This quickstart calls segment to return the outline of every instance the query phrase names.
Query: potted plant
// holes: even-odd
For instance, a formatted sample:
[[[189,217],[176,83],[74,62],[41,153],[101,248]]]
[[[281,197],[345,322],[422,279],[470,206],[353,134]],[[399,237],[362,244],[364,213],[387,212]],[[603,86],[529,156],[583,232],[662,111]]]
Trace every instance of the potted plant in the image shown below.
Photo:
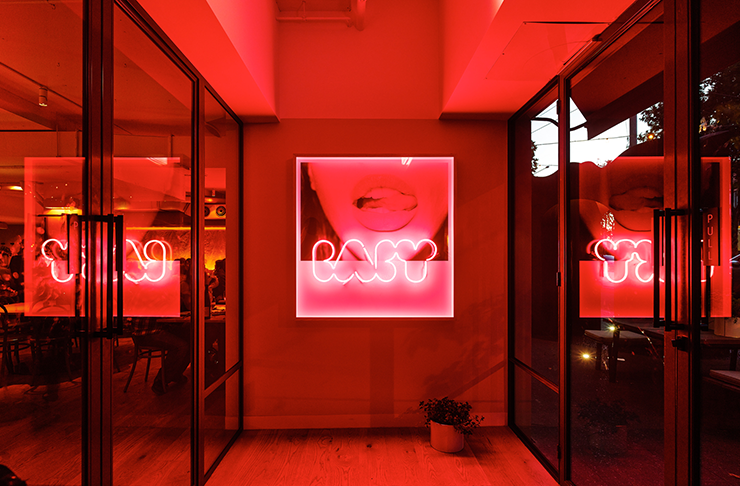
[[[607,403],[597,398],[586,402],[579,407],[578,417],[584,420],[587,427],[589,445],[594,451],[614,455],[627,453],[628,446],[627,435],[627,427],[630,422],[640,422],[637,414],[628,410],[624,400],[617,400]]]
[[[468,402],[459,402],[444,396],[441,400],[434,398],[420,402],[419,407],[425,414],[425,425],[430,428],[430,441],[433,448],[442,452],[458,452],[464,448],[464,436],[472,433],[472,429],[479,427],[483,417],[469,414],[472,407]]]

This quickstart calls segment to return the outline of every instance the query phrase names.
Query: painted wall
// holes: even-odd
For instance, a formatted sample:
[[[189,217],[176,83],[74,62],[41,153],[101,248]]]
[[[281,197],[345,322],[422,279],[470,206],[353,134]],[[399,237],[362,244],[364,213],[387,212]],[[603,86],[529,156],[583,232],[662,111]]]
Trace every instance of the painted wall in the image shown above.
[[[441,111],[441,91],[439,9],[437,1],[421,0],[380,0],[367,3],[365,29],[360,31],[341,22],[283,22],[278,24],[278,114],[279,118],[438,118]]]
[[[440,4],[442,24],[442,47],[443,77],[442,81],[443,107],[448,102],[491,24],[503,1],[499,0],[483,2],[472,0],[440,0]]]
[[[248,125],[245,129],[245,261],[244,265],[245,351],[245,427],[250,428],[352,427],[421,425],[421,416],[412,412],[422,399],[447,395],[472,402],[475,412],[486,415],[485,425],[505,425],[506,277],[506,128],[504,122],[413,120],[327,120],[287,119],[278,124]],[[295,313],[294,155],[453,155],[456,163],[455,226],[455,319],[326,319],[296,320]]]

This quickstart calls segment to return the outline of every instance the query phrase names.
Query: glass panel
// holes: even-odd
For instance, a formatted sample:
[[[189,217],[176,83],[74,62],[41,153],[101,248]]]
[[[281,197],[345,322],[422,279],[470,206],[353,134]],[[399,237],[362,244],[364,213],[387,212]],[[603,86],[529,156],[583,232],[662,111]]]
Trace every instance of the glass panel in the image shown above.
[[[705,270],[712,273],[710,288],[705,288],[704,300],[712,304],[703,308],[707,330],[701,332],[701,471],[701,485],[736,484],[740,477],[740,462],[736,459],[740,446],[740,409],[737,405],[740,394],[740,371],[737,367],[737,355],[740,343],[740,284],[738,234],[740,211],[738,204],[738,174],[740,170],[740,58],[740,51],[735,47],[740,33],[740,5],[716,0],[703,0],[701,4],[701,111],[700,142],[703,174],[701,201],[704,217],[703,261]]]
[[[173,63],[117,6],[114,13],[114,132],[113,206],[115,214],[123,216],[125,243],[115,251],[124,251],[123,309],[126,320],[126,331],[115,348],[113,388],[114,464],[113,476],[115,484],[150,484],[155,477],[158,484],[189,484],[192,388],[191,357],[191,199],[191,115],[192,83]]]
[[[204,434],[205,458],[205,465],[207,471],[237,431],[239,423],[238,417],[239,389],[239,373],[232,376],[212,392],[205,400]]]
[[[514,284],[515,318],[515,357],[554,383],[559,383],[558,332],[558,290],[556,279],[558,268],[558,228],[559,224],[558,193],[558,139],[556,95],[554,90],[527,113],[518,119],[516,124],[515,204]]]
[[[205,268],[207,287],[206,291],[205,370],[205,389],[237,363],[239,358],[238,317],[239,288],[237,284],[239,240],[238,229],[239,213],[238,195],[239,171],[239,137],[238,124],[207,90],[205,105],[206,112],[205,153],[206,157],[205,204],[205,238],[204,242]],[[227,302],[231,302],[231,306],[227,308]]]
[[[0,54],[0,305],[1,340],[0,355],[0,462],[30,484],[81,484],[81,350],[71,332],[80,325],[75,317],[75,304],[85,305],[78,297],[82,280],[67,274],[67,220],[71,214],[81,214],[83,200],[82,173],[84,160],[81,153],[83,36],[82,2],[57,1],[53,5],[41,2],[0,2],[0,31],[2,35]]]
[[[653,210],[663,208],[662,76],[663,64],[662,46],[663,40],[662,7],[656,7],[572,81],[572,91],[568,109],[570,113],[569,205],[570,221],[568,249],[571,266],[569,289],[571,316],[569,324],[571,392],[572,481],[578,485],[662,484],[664,479],[663,452],[663,329],[653,327],[654,276],[653,271]]]
[[[515,424],[533,443],[548,460],[553,468],[558,469],[557,447],[559,442],[559,401],[558,394],[518,367],[515,370]]]

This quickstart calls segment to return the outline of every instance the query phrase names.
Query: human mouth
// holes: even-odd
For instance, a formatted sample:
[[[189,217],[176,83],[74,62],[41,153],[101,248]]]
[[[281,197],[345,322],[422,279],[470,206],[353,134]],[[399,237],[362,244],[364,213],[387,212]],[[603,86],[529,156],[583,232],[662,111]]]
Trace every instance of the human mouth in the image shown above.
[[[404,227],[415,217],[418,202],[413,188],[400,178],[390,175],[369,175],[360,180],[352,191],[352,197],[353,213],[358,222],[370,230],[384,232],[395,231]]]

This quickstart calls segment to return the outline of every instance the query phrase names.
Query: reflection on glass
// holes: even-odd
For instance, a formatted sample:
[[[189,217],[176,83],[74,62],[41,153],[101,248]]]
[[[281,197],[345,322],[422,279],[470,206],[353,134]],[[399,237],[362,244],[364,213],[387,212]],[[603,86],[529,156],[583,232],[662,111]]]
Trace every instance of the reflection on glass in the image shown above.
[[[0,30],[3,34],[0,56],[0,341],[0,462],[30,484],[81,484],[81,349],[71,335],[80,323],[74,317],[75,296],[79,295],[80,282],[72,279],[65,284],[54,280],[52,271],[61,270],[60,259],[66,255],[67,237],[66,222],[69,215],[83,213],[82,160],[78,141],[82,123],[82,3],[61,0],[52,5],[38,2],[0,2]]]
[[[573,80],[568,109],[571,116],[569,173],[571,182],[568,196],[570,215],[570,310],[571,423],[572,481],[579,485],[662,484],[664,478],[663,457],[663,329],[653,327],[654,269],[653,260],[653,210],[663,208],[663,149],[660,127],[662,123],[662,26],[660,8],[656,8],[604,53],[596,66],[581,73]]]
[[[699,135],[702,159],[702,183],[701,204],[705,215],[704,226],[703,259],[718,266],[713,268],[728,273],[728,286],[718,288],[713,283],[709,289],[705,288],[704,298],[714,304],[708,309],[704,306],[706,330],[702,331],[701,344],[701,464],[701,485],[735,484],[740,476],[740,465],[737,459],[737,452],[740,447],[740,409],[737,405],[740,394],[740,371],[737,367],[737,354],[740,346],[740,284],[738,234],[740,215],[737,180],[740,166],[740,55],[736,50],[724,48],[728,42],[734,42],[740,30],[740,10],[726,8],[726,3],[715,0],[708,0],[701,3],[702,42],[701,47],[701,120]],[[714,305],[718,300],[725,303],[727,308],[719,309]],[[714,221],[707,220],[708,215],[717,216]],[[708,253],[710,246],[716,251]]]
[[[233,436],[238,427],[238,401],[234,400],[234,392],[238,391],[239,374],[232,376],[212,392],[205,400],[204,429],[204,457],[206,469],[210,468],[218,456],[224,449]]]
[[[125,242],[115,252],[124,252],[123,305],[125,332],[115,348],[113,387],[114,467],[114,484],[149,484],[154,477],[159,484],[190,484],[190,439],[192,379],[191,360],[192,311],[191,238],[191,113],[192,83],[117,6],[114,15],[114,132],[113,209],[123,220]]]
[[[205,156],[206,172],[204,197],[205,215],[204,253],[206,281],[206,296],[205,387],[207,388],[238,362],[238,325],[236,309],[239,288],[236,284],[238,243],[238,222],[240,213],[238,204],[239,156],[239,141],[238,124],[208,90],[205,103],[206,117]],[[227,307],[229,300],[233,305]]]
[[[531,440],[533,444],[547,459],[552,467],[557,469],[559,464],[557,453],[557,448],[559,441],[559,404],[558,394],[518,367],[515,372],[515,422],[518,428]]]
[[[516,242],[514,246],[515,270],[514,274],[515,324],[515,357],[553,383],[559,383],[558,334],[558,290],[555,277],[558,270],[558,151],[557,104],[553,91],[518,120],[516,128],[515,209],[515,234]]]

